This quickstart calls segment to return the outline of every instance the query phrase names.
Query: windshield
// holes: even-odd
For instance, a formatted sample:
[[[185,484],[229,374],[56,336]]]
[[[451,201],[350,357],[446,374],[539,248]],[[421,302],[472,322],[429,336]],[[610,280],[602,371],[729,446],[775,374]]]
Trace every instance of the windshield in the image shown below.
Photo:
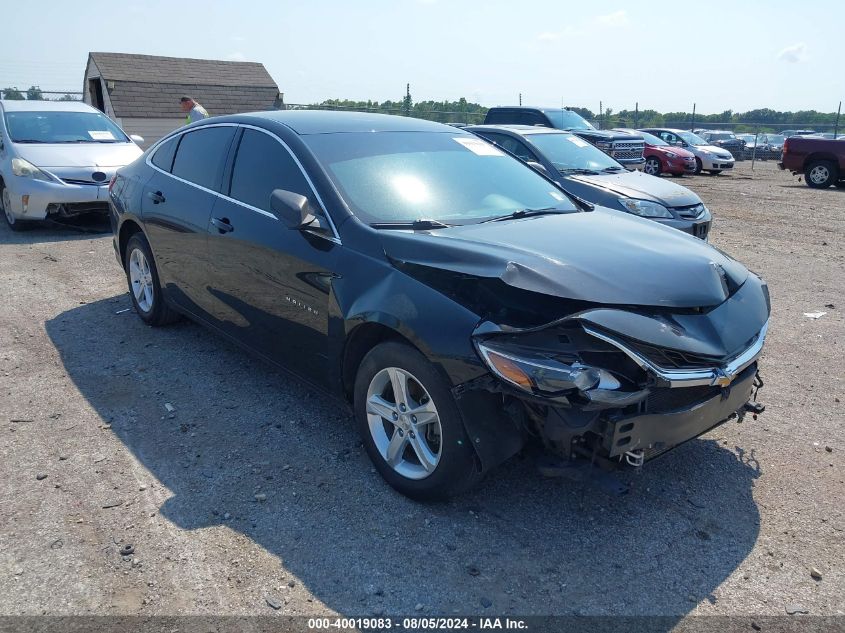
[[[5,114],[6,127],[12,142],[21,143],[122,143],[130,141],[116,124],[104,115],[96,112],[52,111],[12,111]]]
[[[742,134],[737,136],[738,139],[742,140],[747,143],[753,143],[755,140],[755,136],[751,134]]]
[[[631,133],[633,133],[642,136],[646,144],[654,146],[667,146],[670,144],[658,137],[654,135],[647,132],[635,131]]]
[[[614,168],[625,169],[619,163],[593,145],[574,135],[562,133],[528,134],[524,138],[535,146],[560,172],[575,169],[584,169],[598,171]]]
[[[690,145],[695,146],[701,146],[708,145],[708,142],[704,140],[698,136],[690,132],[678,131],[677,133],[684,141]]]
[[[543,110],[544,114],[549,118],[553,126],[558,129],[595,129],[589,122],[575,112],[567,110]]]
[[[781,144],[785,141],[785,137],[781,135],[768,135],[766,138],[766,142],[774,144]]]
[[[725,140],[734,139],[735,137],[733,133],[710,133],[708,138],[712,141],[717,140]]]
[[[302,137],[324,167],[354,214],[366,223],[409,223],[419,219],[435,220],[448,224],[470,224],[522,210],[547,209],[574,212],[577,208],[559,189],[531,169],[487,142],[467,134],[411,132],[381,132],[373,133],[314,134]]]

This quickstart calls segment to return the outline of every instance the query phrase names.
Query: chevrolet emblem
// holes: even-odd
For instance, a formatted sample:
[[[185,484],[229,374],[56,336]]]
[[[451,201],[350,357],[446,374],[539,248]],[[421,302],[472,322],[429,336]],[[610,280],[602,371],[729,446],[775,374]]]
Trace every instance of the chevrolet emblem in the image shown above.
[[[717,370],[717,374],[714,378],[711,384],[717,386],[724,388],[728,387],[734,380],[735,376],[727,374],[721,370]]]

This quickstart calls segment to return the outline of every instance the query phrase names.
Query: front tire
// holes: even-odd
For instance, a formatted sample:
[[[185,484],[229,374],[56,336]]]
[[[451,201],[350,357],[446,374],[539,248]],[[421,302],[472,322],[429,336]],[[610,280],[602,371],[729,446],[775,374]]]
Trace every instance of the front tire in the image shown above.
[[[655,176],[660,176],[662,169],[660,161],[655,157],[649,157],[645,162],[643,169],[644,173]]]
[[[164,299],[154,258],[147,240],[143,233],[135,233],[128,241],[125,252],[124,263],[131,300],[138,316],[147,324],[153,326],[161,326],[174,322],[179,319],[179,314],[170,308],[166,303]]]
[[[397,342],[386,342],[377,346],[366,355],[358,368],[354,389],[354,409],[357,427],[367,452],[379,473],[393,488],[404,495],[417,500],[442,500],[463,492],[476,483],[480,477],[474,454],[448,383],[422,354],[411,346]]]
[[[806,166],[804,173],[806,184],[812,188],[827,188],[835,183],[838,179],[838,171],[836,165],[829,161],[814,161]]]
[[[695,162],[696,160],[696,168],[694,172],[695,175],[699,175],[702,172],[703,166],[702,162],[700,158],[696,157]]]
[[[15,217],[12,211],[11,198],[7,188],[3,185],[0,185],[0,206],[2,206],[3,216],[9,229],[13,231],[18,232],[25,230],[29,227],[28,223]]]
[[[722,172],[722,170],[709,170],[709,172],[712,176],[716,176]]]

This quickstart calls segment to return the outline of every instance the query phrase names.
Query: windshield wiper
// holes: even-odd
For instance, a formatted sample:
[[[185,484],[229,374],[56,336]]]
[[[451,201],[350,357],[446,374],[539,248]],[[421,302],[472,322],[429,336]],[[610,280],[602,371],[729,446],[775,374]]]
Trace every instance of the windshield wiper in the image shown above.
[[[423,230],[430,230],[443,228],[447,228],[452,225],[446,224],[433,219],[417,219],[411,222],[383,223],[372,223],[370,226],[377,229],[396,229],[400,230],[404,229]]]
[[[478,224],[485,223],[503,221],[528,217],[551,214],[559,214],[568,213],[568,211],[559,209],[555,207],[546,207],[548,208],[530,209],[520,209],[504,215],[492,217],[482,221]]]
[[[567,169],[560,169],[559,171],[564,174],[587,175],[598,175],[599,172],[594,170],[581,168],[569,168]]]
[[[65,144],[93,143],[115,143],[121,141],[115,140],[106,140],[84,139],[78,139],[76,140],[63,141],[59,141],[56,143]]]
[[[45,143],[45,141],[34,139],[13,139],[14,144],[15,143],[30,143],[32,144],[37,143]]]
[[[625,169],[624,167],[616,166],[611,166],[606,168],[605,168],[601,171],[608,172],[613,172],[620,171]]]

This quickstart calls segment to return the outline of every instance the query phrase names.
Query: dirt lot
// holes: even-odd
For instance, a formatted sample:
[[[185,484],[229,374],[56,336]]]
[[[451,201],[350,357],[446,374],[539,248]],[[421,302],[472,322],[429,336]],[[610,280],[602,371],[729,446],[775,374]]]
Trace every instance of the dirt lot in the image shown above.
[[[812,614],[845,614],[845,444],[843,440],[845,265],[845,190],[813,191],[770,163],[740,163],[734,174],[684,178],[715,214],[712,242],[765,277],[772,291],[773,318],[763,363],[765,413],[759,420],[728,424],[650,465],[636,480],[633,493],[614,499],[586,487],[540,477],[529,459],[516,459],[491,475],[478,490],[449,504],[421,505],[394,494],[374,473],[343,409],[191,323],[150,330],[133,313],[108,234],[93,235],[60,228],[40,228],[17,235],[0,225],[0,614],[453,614],[785,614],[787,606],[799,605]],[[816,320],[803,314],[827,312]],[[120,556],[129,543],[135,553]]]

